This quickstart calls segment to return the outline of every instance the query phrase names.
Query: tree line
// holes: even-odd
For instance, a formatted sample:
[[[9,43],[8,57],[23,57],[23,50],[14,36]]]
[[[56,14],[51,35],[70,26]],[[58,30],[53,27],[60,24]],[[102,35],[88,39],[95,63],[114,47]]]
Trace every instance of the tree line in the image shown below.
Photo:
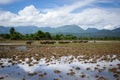
[[[12,27],[9,32],[9,34],[0,34],[0,38],[4,39],[17,40],[120,40],[120,37],[110,37],[104,36],[106,37],[77,37],[70,34],[67,35],[59,34],[52,35],[48,32],[44,32],[40,30],[39,29],[36,33],[32,34],[22,34],[18,32],[17,33],[13,27]]]

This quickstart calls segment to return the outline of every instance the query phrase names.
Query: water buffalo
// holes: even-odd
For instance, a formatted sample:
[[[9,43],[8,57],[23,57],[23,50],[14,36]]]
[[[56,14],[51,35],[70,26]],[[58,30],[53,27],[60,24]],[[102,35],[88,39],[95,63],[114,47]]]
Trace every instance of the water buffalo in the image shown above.
[[[57,43],[62,44],[67,44],[71,42],[69,41],[60,41]]]
[[[41,41],[40,44],[47,44],[47,42],[45,41]]]
[[[25,43],[31,45],[33,42],[34,41],[28,41]]]
[[[47,41],[47,44],[53,44],[57,42],[54,41]]]
[[[40,44],[53,44],[57,42],[54,41],[41,41]]]

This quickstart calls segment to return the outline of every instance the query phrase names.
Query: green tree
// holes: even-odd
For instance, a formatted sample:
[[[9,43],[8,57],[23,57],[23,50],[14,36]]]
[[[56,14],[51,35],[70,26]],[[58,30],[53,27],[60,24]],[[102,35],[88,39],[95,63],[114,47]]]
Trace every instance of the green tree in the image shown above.
[[[61,37],[64,35],[56,34],[57,35],[53,36],[53,39],[56,40],[61,40]]]
[[[77,37],[72,35],[67,35],[63,38],[67,40],[73,40],[77,39]]]
[[[34,34],[34,39],[37,40],[41,40],[45,39],[45,33],[40,30]]]
[[[48,32],[46,32],[45,35],[45,39],[49,39],[47,40],[51,39],[51,34]]]
[[[13,40],[18,40],[23,39],[23,36],[19,33],[18,32],[14,32],[14,34],[10,35],[10,39]]]
[[[10,32],[10,39],[12,40],[16,40],[23,39],[23,35],[18,32],[17,33],[13,27],[11,27]]]
[[[0,37],[4,39],[10,39],[10,34],[0,34]]]
[[[15,33],[15,29],[12,27],[11,26],[10,33],[10,34],[14,34]]]

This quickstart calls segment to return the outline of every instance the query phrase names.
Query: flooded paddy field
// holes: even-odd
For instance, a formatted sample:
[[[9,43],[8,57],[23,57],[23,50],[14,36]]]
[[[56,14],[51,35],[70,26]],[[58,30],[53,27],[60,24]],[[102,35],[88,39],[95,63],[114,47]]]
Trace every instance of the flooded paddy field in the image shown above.
[[[23,43],[19,43],[22,45],[0,45],[0,80],[120,80],[120,42],[118,41],[115,41],[111,42],[100,42],[94,43],[90,42],[86,43],[79,43],[59,44],[39,45],[41,44],[34,45],[26,45]]]

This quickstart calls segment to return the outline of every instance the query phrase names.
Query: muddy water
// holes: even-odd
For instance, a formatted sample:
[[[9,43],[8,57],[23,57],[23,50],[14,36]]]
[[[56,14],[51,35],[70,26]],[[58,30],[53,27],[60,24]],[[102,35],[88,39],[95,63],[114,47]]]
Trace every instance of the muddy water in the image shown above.
[[[110,68],[116,68],[118,73],[119,71],[120,73],[120,69],[118,69],[118,64],[120,64],[120,61],[116,59],[115,59],[112,61],[103,61],[105,60],[99,61],[99,58],[96,63],[85,63],[85,61],[81,61],[73,56],[64,56],[57,59],[56,59],[53,57],[51,57],[50,61],[46,61],[48,60],[45,58],[41,59],[38,61],[34,60],[34,58],[31,58],[32,60],[33,65],[32,66],[28,66],[30,65],[26,63],[28,60],[28,58],[24,59],[26,60],[21,62],[23,63],[18,63],[14,65],[10,65],[12,64],[8,62],[10,60],[8,59],[2,59],[1,58],[0,63],[2,63],[0,69],[0,80],[2,80],[2,77],[4,78],[3,80],[23,80],[21,79],[30,80],[100,80],[98,79],[107,80],[113,80],[117,79],[119,80],[120,76],[119,74],[116,78],[114,75],[114,73],[109,71]],[[33,64],[36,62],[37,62],[37,64]],[[83,56],[79,56],[79,58],[81,57]],[[112,56],[115,57],[115,56],[116,55]],[[88,62],[90,61],[89,59]],[[55,71],[56,69],[56,73]]]
[[[26,57],[25,61],[19,60],[23,62],[21,63],[17,63],[13,65],[13,64],[8,61],[12,59],[5,59],[1,58],[0,61],[0,80],[115,80],[120,79],[120,74],[119,76],[120,70],[120,60],[117,59],[115,54],[112,57],[108,55],[105,55],[109,58],[114,58],[114,60],[110,61],[101,60],[102,57],[96,60],[98,62],[94,63],[91,63],[92,59],[82,60],[82,57],[85,57],[81,55],[77,57],[76,58],[73,56],[65,56],[58,58],[60,59],[55,59],[55,57],[50,57],[52,58],[48,60],[45,58],[43,58],[38,61],[36,61],[32,56],[31,60],[32,59],[31,65],[27,63],[30,60],[27,58]],[[19,51],[24,51],[28,50],[26,46],[2,46],[1,48],[0,46],[0,50],[4,51],[8,51],[12,49],[11,48],[16,50]],[[115,72],[111,72],[110,69],[113,69],[111,68],[115,69]]]

